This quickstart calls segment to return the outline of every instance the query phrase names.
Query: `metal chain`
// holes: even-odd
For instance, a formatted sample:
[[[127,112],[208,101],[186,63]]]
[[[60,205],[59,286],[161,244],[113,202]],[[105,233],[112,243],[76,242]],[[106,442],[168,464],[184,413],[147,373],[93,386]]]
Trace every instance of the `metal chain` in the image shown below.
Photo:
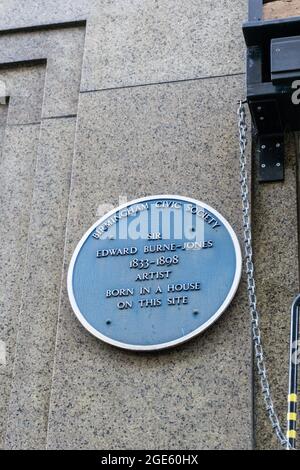
[[[240,179],[243,214],[244,248],[245,252],[246,267],[248,290],[249,303],[251,318],[255,356],[257,364],[258,375],[259,375],[266,409],[273,429],[281,445],[284,447],[290,448],[288,441],[281,427],[278,416],[275,411],[268,378],[265,361],[261,337],[260,324],[260,315],[257,306],[256,284],[255,283],[253,258],[252,239],[250,208],[249,185],[247,167],[247,157],[246,153],[247,137],[246,111],[243,101],[239,101],[238,113],[239,121],[240,168]]]

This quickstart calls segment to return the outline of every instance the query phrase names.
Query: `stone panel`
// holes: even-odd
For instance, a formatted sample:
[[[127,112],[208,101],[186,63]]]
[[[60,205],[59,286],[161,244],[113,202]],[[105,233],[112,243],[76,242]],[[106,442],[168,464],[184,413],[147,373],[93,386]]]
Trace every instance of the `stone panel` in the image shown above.
[[[91,10],[100,6],[103,0],[64,0],[63,2],[60,0],[1,0],[0,13],[0,30],[37,26],[53,24],[54,23],[71,21],[85,19],[90,14]]]
[[[258,301],[259,308],[262,316],[262,335],[264,344],[271,387],[274,400],[281,422],[285,428],[287,408],[289,344],[290,326],[290,309],[295,296],[299,293],[298,248],[297,213],[297,190],[295,144],[292,136],[288,136],[285,176],[285,181],[281,183],[265,184],[257,184],[257,174],[254,175],[253,209],[254,247],[256,266]],[[255,408],[256,420],[256,446],[261,449],[278,449],[278,444],[266,415],[260,388],[257,379]]]
[[[27,237],[29,225],[32,193],[35,170],[36,154],[40,129],[40,125],[22,125],[18,126],[10,126],[6,128],[0,174],[0,277],[1,281],[0,288],[0,339],[6,343],[7,361],[6,365],[0,365],[0,391],[1,395],[0,406],[0,448],[4,438],[7,406],[14,358],[15,344],[18,326],[18,315],[21,303],[22,288],[27,247]]]
[[[244,44],[240,25],[247,16],[247,2],[238,0],[187,0],[183,2],[179,0],[122,0],[91,0],[87,1],[69,0],[64,2],[40,0],[2,0],[2,13],[0,21],[0,29],[37,26],[37,20],[39,25],[87,19],[87,29],[85,57],[81,90],[91,90],[157,82],[178,80],[235,73],[244,71],[244,51],[240,44]]]
[[[247,4],[238,0],[184,0],[165,0],[161,1],[149,0],[130,0],[121,3],[117,1],[102,2],[101,7],[89,18],[87,25],[86,47],[81,90],[92,90],[159,82],[172,81],[244,72],[244,50],[238,45],[243,43],[241,24],[246,17]]]
[[[43,94],[45,82],[45,65],[33,65],[35,66],[17,67],[4,70],[0,70],[0,80],[5,86],[7,96],[9,99],[8,115],[3,124],[14,125],[20,124],[39,123],[41,118],[43,101]]]
[[[15,361],[12,391],[8,416],[8,426],[6,440],[6,449],[41,449],[45,447],[56,332],[59,296],[64,248],[64,242],[68,205],[76,119],[57,119],[43,121],[38,151],[27,252],[27,256],[18,329],[18,342],[16,346]]]
[[[3,263],[1,267],[4,280],[2,285],[1,336],[7,345],[7,365],[1,369],[1,446],[4,441],[8,421],[7,447],[36,448],[45,446],[48,410],[58,305],[58,287],[60,283],[63,254],[65,227],[75,131],[75,125],[84,41],[84,27],[75,27],[56,30],[5,34],[0,37],[1,50],[0,55],[1,64],[0,79],[5,82],[6,94],[9,98],[8,117],[6,106],[2,106],[1,117],[3,124],[1,128],[4,158],[1,169],[1,201],[3,205],[1,233]],[[40,304],[35,296],[39,289],[28,289],[36,260],[35,256],[42,243],[40,238],[45,226],[46,217],[55,236],[56,250],[49,263],[47,274],[50,280],[47,284],[40,271],[35,279],[40,281]],[[45,343],[44,356],[39,358],[39,371],[35,367],[38,363],[31,362],[32,356],[29,344],[35,349],[34,332],[25,319],[29,320],[27,306],[32,314],[38,311],[49,322],[45,334],[52,331],[51,345]],[[30,128],[36,122],[34,138],[29,143],[25,128]],[[22,349],[24,338],[22,329],[29,328],[32,334],[28,339],[29,343]],[[55,118],[65,115],[75,117],[46,122],[46,117]],[[52,306],[52,315],[45,311],[45,297]],[[42,225],[35,231],[34,221],[38,219]],[[36,419],[34,427],[30,420],[34,415]],[[18,133],[23,131],[25,135],[24,141]],[[11,392],[9,415],[7,417],[9,400]],[[36,168],[36,150],[39,154]],[[56,154],[50,156],[51,147]],[[60,207],[55,206],[61,198]],[[20,226],[20,235],[15,228]],[[23,159],[18,165],[18,158]],[[46,241],[51,242],[51,235]],[[41,118],[43,123],[40,130]]]
[[[6,34],[0,36],[0,64],[13,64],[33,61],[43,62],[47,62],[47,66],[45,84],[43,109],[42,116],[44,118],[76,114],[77,110],[78,96],[81,74],[82,57],[84,47],[85,31],[85,27],[75,27],[50,30],[32,31],[17,33]]]
[[[39,125],[42,108],[45,73],[44,65],[39,66],[17,67],[6,70],[0,70],[0,80],[4,85],[6,97],[9,98],[9,106],[1,105],[2,119],[0,130],[0,147],[2,155],[0,162],[0,193],[1,219],[0,228],[1,264],[0,269],[1,287],[0,320],[1,338],[6,344],[6,365],[0,365],[1,400],[0,415],[0,448],[4,439],[7,408],[11,384],[20,305],[27,245],[27,233],[29,224],[33,183],[35,173],[36,153],[40,130]]]
[[[62,286],[56,355],[49,423],[48,448],[134,449],[249,449],[252,445],[252,355],[245,284],[243,283],[234,302],[218,323],[202,336],[180,348],[159,354],[139,355],[113,349],[97,340],[85,332],[72,313],[67,296],[65,272]],[[241,214],[239,194],[236,134],[236,97],[242,94],[243,80],[236,77],[81,94],[66,243],[65,267],[67,268],[72,251],[85,231],[94,221],[100,204],[118,204],[118,197],[125,194],[130,199],[157,193],[176,193],[197,198],[213,205],[227,217],[237,231],[241,234]]]

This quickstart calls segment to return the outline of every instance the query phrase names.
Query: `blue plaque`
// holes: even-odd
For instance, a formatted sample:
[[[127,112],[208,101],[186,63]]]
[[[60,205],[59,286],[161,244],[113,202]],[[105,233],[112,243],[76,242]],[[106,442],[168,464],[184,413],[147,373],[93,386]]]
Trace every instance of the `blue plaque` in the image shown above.
[[[232,301],[240,282],[242,263],[240,248],[237,237],[230,225],[217,211],[202,202],[185,197],[165,195],[139,199],[121,206],[102,217],[84,236],[74,252],[68,272],[68,292],[72,307],[79,320],[87,330],[101,340],[118,347],[138,351],[160,350],[178,345],[201,333],[216,321]]]

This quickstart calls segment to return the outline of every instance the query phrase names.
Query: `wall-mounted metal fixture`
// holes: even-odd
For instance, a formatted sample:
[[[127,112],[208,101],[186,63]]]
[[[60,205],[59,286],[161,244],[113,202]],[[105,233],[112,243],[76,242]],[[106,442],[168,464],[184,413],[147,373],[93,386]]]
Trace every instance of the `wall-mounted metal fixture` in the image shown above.
[[[292,3],[293,6],[291,12],[299,16],[272,19],[264,18],[264,8],[272,6],[267,4],[273,3],[276,10],[276,5],[283,4],[285,0],[249,0],[249,20],[242,26],[247,47],[247,98],[257,136],[256,148],[259,164],[259,178],[261,182],[274,181],[280,181],[284,179],[284,131],[300,131],[300,106],[293,98],[296,90],[300,88],[300,83],[295,83],[300,77],[300,0],[293,0],[286,5],[287,12]]]

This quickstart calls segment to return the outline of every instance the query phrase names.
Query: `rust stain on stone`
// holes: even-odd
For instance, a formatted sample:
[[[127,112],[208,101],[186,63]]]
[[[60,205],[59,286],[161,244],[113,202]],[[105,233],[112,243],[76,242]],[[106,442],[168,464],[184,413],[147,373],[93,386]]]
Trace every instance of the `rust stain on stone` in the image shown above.
[[[277,19],[291,17],[296,16],[300,16],[300,0],[273,0],[271,1],[265,2],[263,9],[263,17],[265,20],[272,19]]]

